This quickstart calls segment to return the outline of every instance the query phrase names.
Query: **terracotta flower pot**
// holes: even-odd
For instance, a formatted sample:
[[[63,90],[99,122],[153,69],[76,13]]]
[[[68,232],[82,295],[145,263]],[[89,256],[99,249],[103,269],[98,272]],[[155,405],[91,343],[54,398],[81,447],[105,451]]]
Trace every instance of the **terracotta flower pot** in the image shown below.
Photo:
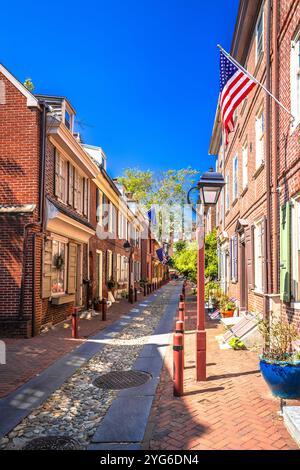
[[[224,318],[228,318],[233,317],[234,313],[234,309],[230,310],[224,311],[221,311],[221,316]]]

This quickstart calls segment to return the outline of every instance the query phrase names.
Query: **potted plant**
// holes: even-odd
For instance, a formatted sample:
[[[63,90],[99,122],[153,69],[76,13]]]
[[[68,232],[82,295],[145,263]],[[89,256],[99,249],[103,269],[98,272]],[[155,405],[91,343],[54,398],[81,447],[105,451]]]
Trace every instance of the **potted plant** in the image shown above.
[[[260,357],[260,368],[262,375],[270,388],[273,395],[285,399],[294,399],[300,397],[300,352],[295,351],[293,347],[293,342],[298,338],[298,332],[295,326],[285,321],[272,321],[268,322],[262,320],[258,322],[258,327],[264,339],[264,346],[262,355]]]
[[[113,278],[109,279],[107,282],[107,286],[110,291],[113,289],[114,289],[114,288],[116,284]]]
[[[228,300],[227,302],[223,304],[223,308],[221,310],[221,314],[223,318],[233,317],[236,306],[234,302]]]
[[[100,297],[95,297],[97,298],[94,298],[93,302],[94,310],[98,312],[102,311],[101,310],[101,307],[102,303]]]

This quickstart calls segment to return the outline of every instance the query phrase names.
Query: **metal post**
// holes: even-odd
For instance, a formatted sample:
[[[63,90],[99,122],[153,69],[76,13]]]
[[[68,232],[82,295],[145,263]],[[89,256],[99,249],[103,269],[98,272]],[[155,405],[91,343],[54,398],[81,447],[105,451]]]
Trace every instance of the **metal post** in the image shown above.
[[[205,319],[205,306],[204,283],[204,262],[205,256],[204,247],[204,243],[202,243],[198,246],[197,267],[197,320],[196,343],[196,381],[206,381],[206,342]]]
[[[107,301],[104,297],[101,302],[102,302],[102,321],[106,321],[107,317]]]
[[[132,286],[130,286],[129,291],[129,301],[132,305],[134,303],[133,298],[133,290]]]
[[[144,296],[148,295],[147,294],[147,285],[145,282],[143,287],[144,291]]]
[[[181,334],[175,333],[173,337],[173,369],[174,383],[173,390],[174,396],[178,396],[178,397],[183,395],[183,335]]]
[[[138,288],[134,287],[134,301],[137,302],[137,289]]]
[[[78,337],[78,317],[79,307],[74,306],[73,308],[72,315],[72,338],[77,339]]]

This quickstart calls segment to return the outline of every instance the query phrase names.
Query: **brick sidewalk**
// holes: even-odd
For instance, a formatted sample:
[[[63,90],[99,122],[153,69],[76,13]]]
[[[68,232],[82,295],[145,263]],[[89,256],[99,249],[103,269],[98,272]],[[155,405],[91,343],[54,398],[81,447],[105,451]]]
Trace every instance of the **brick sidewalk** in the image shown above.
[[[195,299],[189,298],[187,305],[188,317],[186,321],[185,352],[185,364],[184,397],[173,398],[173,386],[170,374],[172,367],[172,348],[168,352],[157,393],[152,409],[147,428],[143,447],[147,449],[190,450],[253,450],[281,450],[298,448],[290,436],[277,412],[279,408],[279,401],[272,396],[259,371],[257,354],[249,351],[220,350],[215,336],[222,333],[223,328],[220,324],[207,320],[207,341],[208,345],[207,366],[207,382],[195,383],[195,363],[194,356],[195,346],[193,330],[196,324],[196,306]]]
[[[50,330],[33,338],[27,339],[4,339],[6,346],[6,365],[0,365],[0,398],[4,397],[25,383],[34,376],[42,371],[61,357],[70,352],[86,341],[88,337],[105,328],[135,307],[127,301],[122,299],[113,304],[107,311],[107,321],[103,322],[101,319],[101,314],[90,319],[79,319],[79,339],[72,339],[71,334],[71,321],[67,320],[57,325]],[[142,301],[145,297],[142,294],[138,296],[138,301]]]

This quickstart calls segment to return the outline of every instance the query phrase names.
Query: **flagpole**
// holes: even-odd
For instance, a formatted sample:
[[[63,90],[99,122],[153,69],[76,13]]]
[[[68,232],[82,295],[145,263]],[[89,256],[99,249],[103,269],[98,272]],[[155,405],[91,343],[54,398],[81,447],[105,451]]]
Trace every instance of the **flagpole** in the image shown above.
[[[241,70],[250,78],[257,84],[267,92],[271,98],[273,98],[276,103],[280,106],[290,115],[292,123],[295,119],[295,118],[291,113],[274,95],[260,82],[251,74],[241,65],[228,53],[220,46],[222,45],[217,44],[217,46],[224,54],[228,59],[229,60]]]

